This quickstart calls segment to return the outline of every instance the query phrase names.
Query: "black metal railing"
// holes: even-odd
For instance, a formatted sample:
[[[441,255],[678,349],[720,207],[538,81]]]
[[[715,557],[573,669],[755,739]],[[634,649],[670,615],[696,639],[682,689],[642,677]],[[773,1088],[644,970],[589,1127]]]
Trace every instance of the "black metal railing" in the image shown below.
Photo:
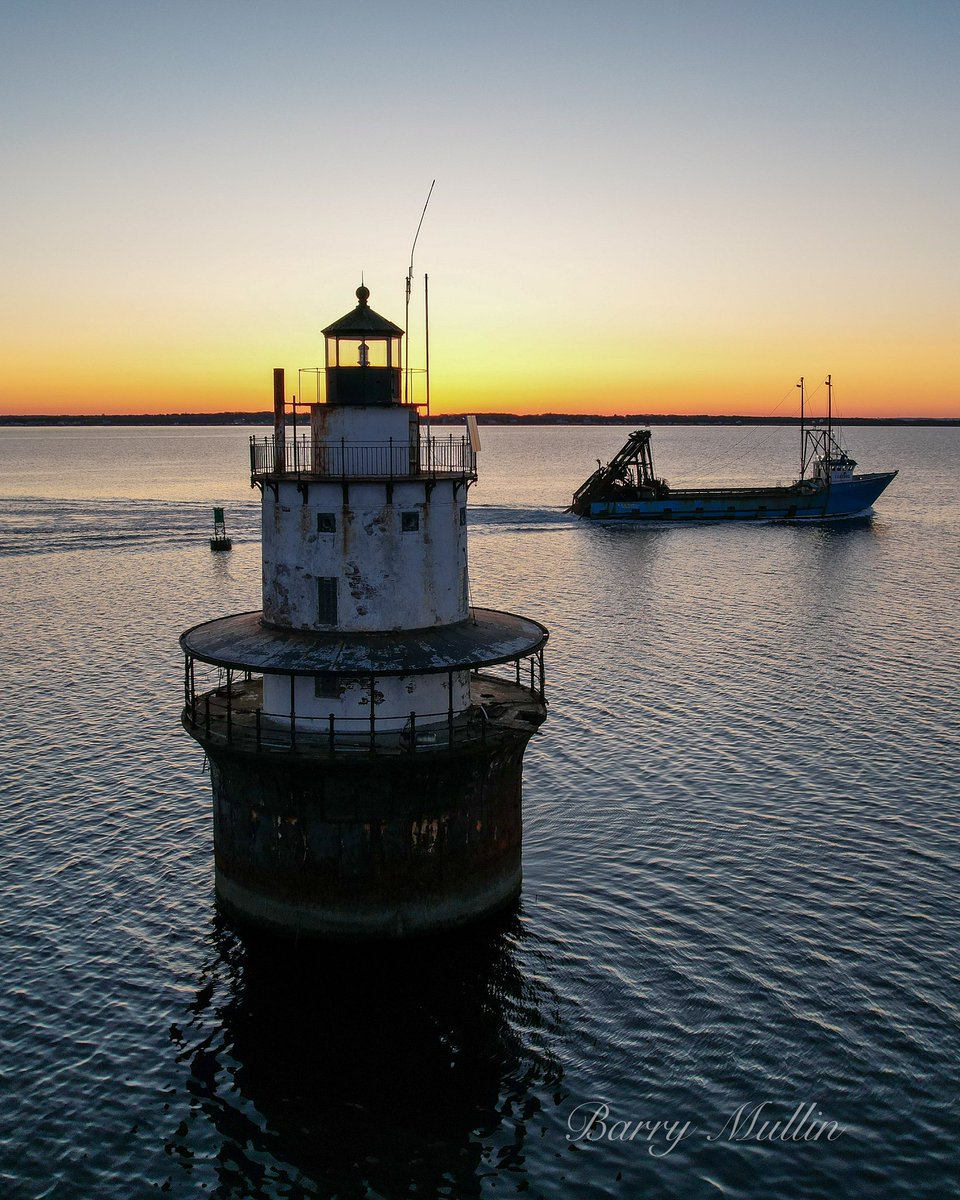
[[[446,714],[410,714],[401,727],[384,728],[384,724],[395,725],[394,721],[377,724],[364,717],[346,718],[332,713],[325,717],[298,717],[291,723],[289,716],[266,713],[259,707],[249,710],[236,707],[225,694],[205,693],[184,709],[184,724],[202,740],[224,743],[236,749],[263,752],[328,753],[334,755],[362,753],[400,755],[462,747],[471,743],[483,745],[508,727],[499,714],[491,714],[483,705],[475,705],[451,718]],[[529,721],[534,730],[540,724],[539,711],[534,709],[535,718]],[[532,696],[530,700],[539,706],[542,702]]]
[[[476,694],[468,709],[425,714],[411,711],[408,716],[379,716],[373,708],[369,715],[346,717],[332,713],[321,716],[265,712],[262,707],[262,679],[244,671],[227,671],[219,686],[204,692],[197,690],[193,659],[186,662],[184,724],[200,741],[219,742],[241,750],[343,754],[406,754],[458,747],[471,743],[483,743],[519,721],[538,727],[546,710],[542,653],[529,658],[529,687],[519,660],[509,674],[494,676],[472,672],[470,677],[478,684],[496,689],[487,703],[478,703]]]
[[[383,442],[357,443],[345,440],[315,440],[309,436],[278,440],[274,437],[251,438],[250,447],[251,476],[253,481],[276,476],[307,477],[321,479],[438,477],[476,478],[476,456],[467,437],[431,437],[412,443],[389,439]]]
[[[485,742],[493,724],[482,706],[473,707],[449,720],[447,714],[411,714],[400,728],[383,728],[396,722],[380,722],[379,726],[365,717],[347,718],[332,713],[325,717],[298,717],[291,723],[289,715],[271,714],[258,708],[247,711],[228,703],[225,695],[206,693],[184,711],[185,724],[207,741],[220,741],[237,749],[261,752],[291,752],[343,754],[409,754]]]

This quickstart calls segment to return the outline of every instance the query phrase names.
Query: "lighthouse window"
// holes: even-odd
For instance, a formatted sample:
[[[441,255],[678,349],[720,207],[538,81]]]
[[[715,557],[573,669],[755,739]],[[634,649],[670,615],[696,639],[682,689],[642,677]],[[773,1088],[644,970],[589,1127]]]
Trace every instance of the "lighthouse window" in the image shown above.
[[[317,514],[317,531],[321,533],[336,533],[336,514],[331,512],[321,512]]]
[[[318,623],[333,625],[337,623],[337,609],[338,581],[336,577],[319,577],[317,581],[318,587]]]
[[[415,532],[419,531],[420,525],[419,511],[410,511],[401,513],[401,528],[402,532]]]
[[[315,698],[328,698],[332,699],[339,698],[341,687],[340,677],[335,675],[318,675],[314,677],[315,679]]]
[[[462,526],[466,526],[467,514],[466,506],[461,506],[459,512],[459,524]]]
[[[361,338],[339,338],[328,344],[328,365],[341,367],[387,367],[387,346],[385,340],[374,337],[373,339]],[[334,354],[334,344],[337,350]]]

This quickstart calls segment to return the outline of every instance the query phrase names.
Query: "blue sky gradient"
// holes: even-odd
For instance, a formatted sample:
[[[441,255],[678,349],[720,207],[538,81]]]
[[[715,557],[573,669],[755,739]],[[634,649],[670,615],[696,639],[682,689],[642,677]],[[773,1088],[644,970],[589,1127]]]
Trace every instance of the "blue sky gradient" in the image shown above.
[[[327,3],[7,3],[0,10],[0,145],[6,182],[0,197],[0,250],[7,280],[0,302],[0,405],[6,412],[264,407],[270,366],[319,362],[318,328],[348,308],[362,269],[380,311],[402,320],[403,282],[413,234],[431,179],[438,181],[417,250],[417,273],[430,272],[431,359],[446,408],[764,411],[798,375],[832,371],[856,412],[960,415],[957,370],[960,146],[960,5],[941,3],[756,4],[752,3],[445,4]]]

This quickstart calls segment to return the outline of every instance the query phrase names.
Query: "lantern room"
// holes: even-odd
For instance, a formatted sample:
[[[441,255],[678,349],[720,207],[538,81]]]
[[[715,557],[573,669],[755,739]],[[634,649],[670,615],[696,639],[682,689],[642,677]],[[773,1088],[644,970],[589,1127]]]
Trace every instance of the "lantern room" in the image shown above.
[[[401,399],[401,342],[403,330],[371,309],[368,303],[369,289],[362,285],[356,291],[358,305],[353,311],[324,328],[325,350],[326,400],[329,405],[350,406],[399,404]]]

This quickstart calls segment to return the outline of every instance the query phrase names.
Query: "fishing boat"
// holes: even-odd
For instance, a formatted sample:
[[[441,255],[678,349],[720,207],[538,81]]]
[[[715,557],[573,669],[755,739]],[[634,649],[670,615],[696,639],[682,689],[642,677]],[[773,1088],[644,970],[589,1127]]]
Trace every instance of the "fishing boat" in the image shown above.
[[[807,421],[804,417],[803,379],[798,383],[801,399],[800,442],[800,476],[793,484],[769,486],[682,488],[674,489],[654,472],[650,429],[632,432],[623,447],[606,465],[599,466],[577,490],[568,511],[585,518],[601,521],[814,521],[837,520],[869,515],[876,500],[899,472],[893,471],[856,474],[857,463],[842,448],[832,415],[832,381],[827,377],[828,402],[826,419]]]

